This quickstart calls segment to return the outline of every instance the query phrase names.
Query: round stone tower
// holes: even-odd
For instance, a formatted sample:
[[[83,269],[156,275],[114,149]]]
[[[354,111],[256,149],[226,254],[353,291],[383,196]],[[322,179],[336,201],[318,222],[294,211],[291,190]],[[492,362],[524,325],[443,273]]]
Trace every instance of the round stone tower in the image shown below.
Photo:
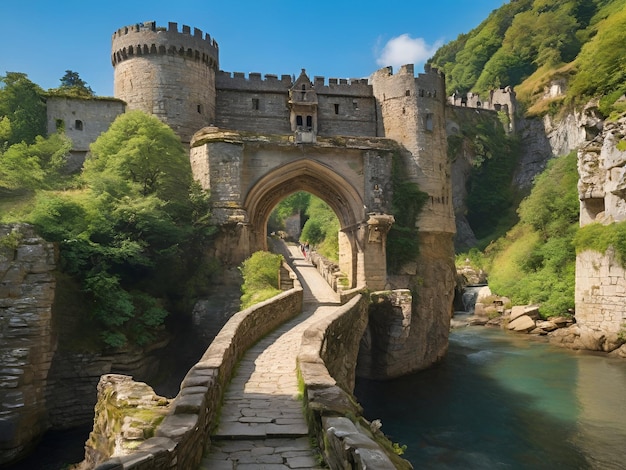
[[[215,75],[219,65],[219,49],[217,43],[195,27],[192,34],[189,26],[184,25],[179,33],[177,23],[169,22],[167,28],[157,26],[155,22],[146,23],[123,27],[114,33],[112,39],[112,63],[114,67],[114,96],[125,101],[130,109],[139,109],[156,116],[171,127],[180,137],[184,143],[189,143],[193,134],[201,128],[213,123],[215,118]]]

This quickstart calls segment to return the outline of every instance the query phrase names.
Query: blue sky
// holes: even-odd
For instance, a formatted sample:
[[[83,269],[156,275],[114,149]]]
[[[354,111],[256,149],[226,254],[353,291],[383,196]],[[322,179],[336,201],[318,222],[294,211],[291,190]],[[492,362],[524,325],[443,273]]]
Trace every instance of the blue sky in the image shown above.
[[[509,0],[394,0],[368,1],[322,0],[303,2],[280,0],[166,0],[2,0],[0,7],[0,76],[10,71],[26,73],[31,80],[45,89],[56,87],[67,69],[76,71],[98,95],[113,96],[113,70],[110,60],[111,35],[117,28],[150,20],[164,26],[171,21],[199,28],[218,41],[220,49],[220,69],[231,72],[259,72],[263,74],[298,74],[303,67],[311,77],[364,78],[381,67],[415,63],[417,71],[422,71],[424,62],[439,46],[476,27],[495,9]]]

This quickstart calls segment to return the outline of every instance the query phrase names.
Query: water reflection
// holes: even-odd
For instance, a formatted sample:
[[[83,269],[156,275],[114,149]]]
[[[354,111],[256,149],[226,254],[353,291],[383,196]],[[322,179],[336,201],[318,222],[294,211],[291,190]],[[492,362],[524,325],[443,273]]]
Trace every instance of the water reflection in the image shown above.
[[[369,419],[382,419],[383,430],[393,441],[408,445],[405,456],[417,468],[448,469],[548,469],[557,468],[580,469],[622,469],[626,460],[626,412],[623,398],[626,387],[626,362],[576,353],[552,347],[546,343],[488,328],[472,327],[452,330],[449,356],[436,367],[407,377],[388,382],[358,380],[356,393]]]

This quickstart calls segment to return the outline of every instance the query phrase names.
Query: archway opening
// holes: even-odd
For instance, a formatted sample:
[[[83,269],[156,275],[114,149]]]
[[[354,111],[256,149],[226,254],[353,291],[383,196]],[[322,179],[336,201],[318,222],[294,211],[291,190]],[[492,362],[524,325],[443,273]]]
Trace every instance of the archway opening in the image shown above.
[[[363,201],[358,191],[329,167],[310,159],[301,159],[281,166],[263,177],[252,187],[245,198],[244,207],[249,215],[250,226],[250,251],[267,250],[268,224],[273,210],[285,199],[293,194],[301,192],[309,193],[323,201],[330,209],[336,218],[340,228],[337,236],[339,269],[346,277],[346,288],[364,284],[363,269],[362,244],[359,240],[365,215]]]
[[[311,248],[325,258],[335,263],[339,263],[339,241],[340,223],[337,216],[330,206],[321,199],[314,195],[305,191],[297,191],[279,202],[271,213],[267,225],[267,232],[272,235],[277,236],[288,242],[308,244]]]

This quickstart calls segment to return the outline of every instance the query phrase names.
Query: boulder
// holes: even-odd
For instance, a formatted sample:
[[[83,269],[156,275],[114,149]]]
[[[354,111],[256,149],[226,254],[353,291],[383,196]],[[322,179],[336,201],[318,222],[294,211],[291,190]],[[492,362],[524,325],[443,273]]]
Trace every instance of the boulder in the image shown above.
[[[529,317],[534,320],[537,320],[539,317],[539,311],[538,306],[513,306],[511,310],[510,321],[514,320],[521,316],[525,315]]]
[[[507,326],[508,329],[513,331],[520,332],[528,332],[536,328],[535,322],[530,316],[526,315],[522,315],[509,322]]]
[[[575,321],[574,317],[559,316],[557,317],[550,317],[550,321],[554,323],[557,327],[558,328],[562,328],[573,324]]]
[[[547,321],[538,321],[536,324],[537,327],[545,332],[555,331],[558,327],[555,323],[549,320]]]

